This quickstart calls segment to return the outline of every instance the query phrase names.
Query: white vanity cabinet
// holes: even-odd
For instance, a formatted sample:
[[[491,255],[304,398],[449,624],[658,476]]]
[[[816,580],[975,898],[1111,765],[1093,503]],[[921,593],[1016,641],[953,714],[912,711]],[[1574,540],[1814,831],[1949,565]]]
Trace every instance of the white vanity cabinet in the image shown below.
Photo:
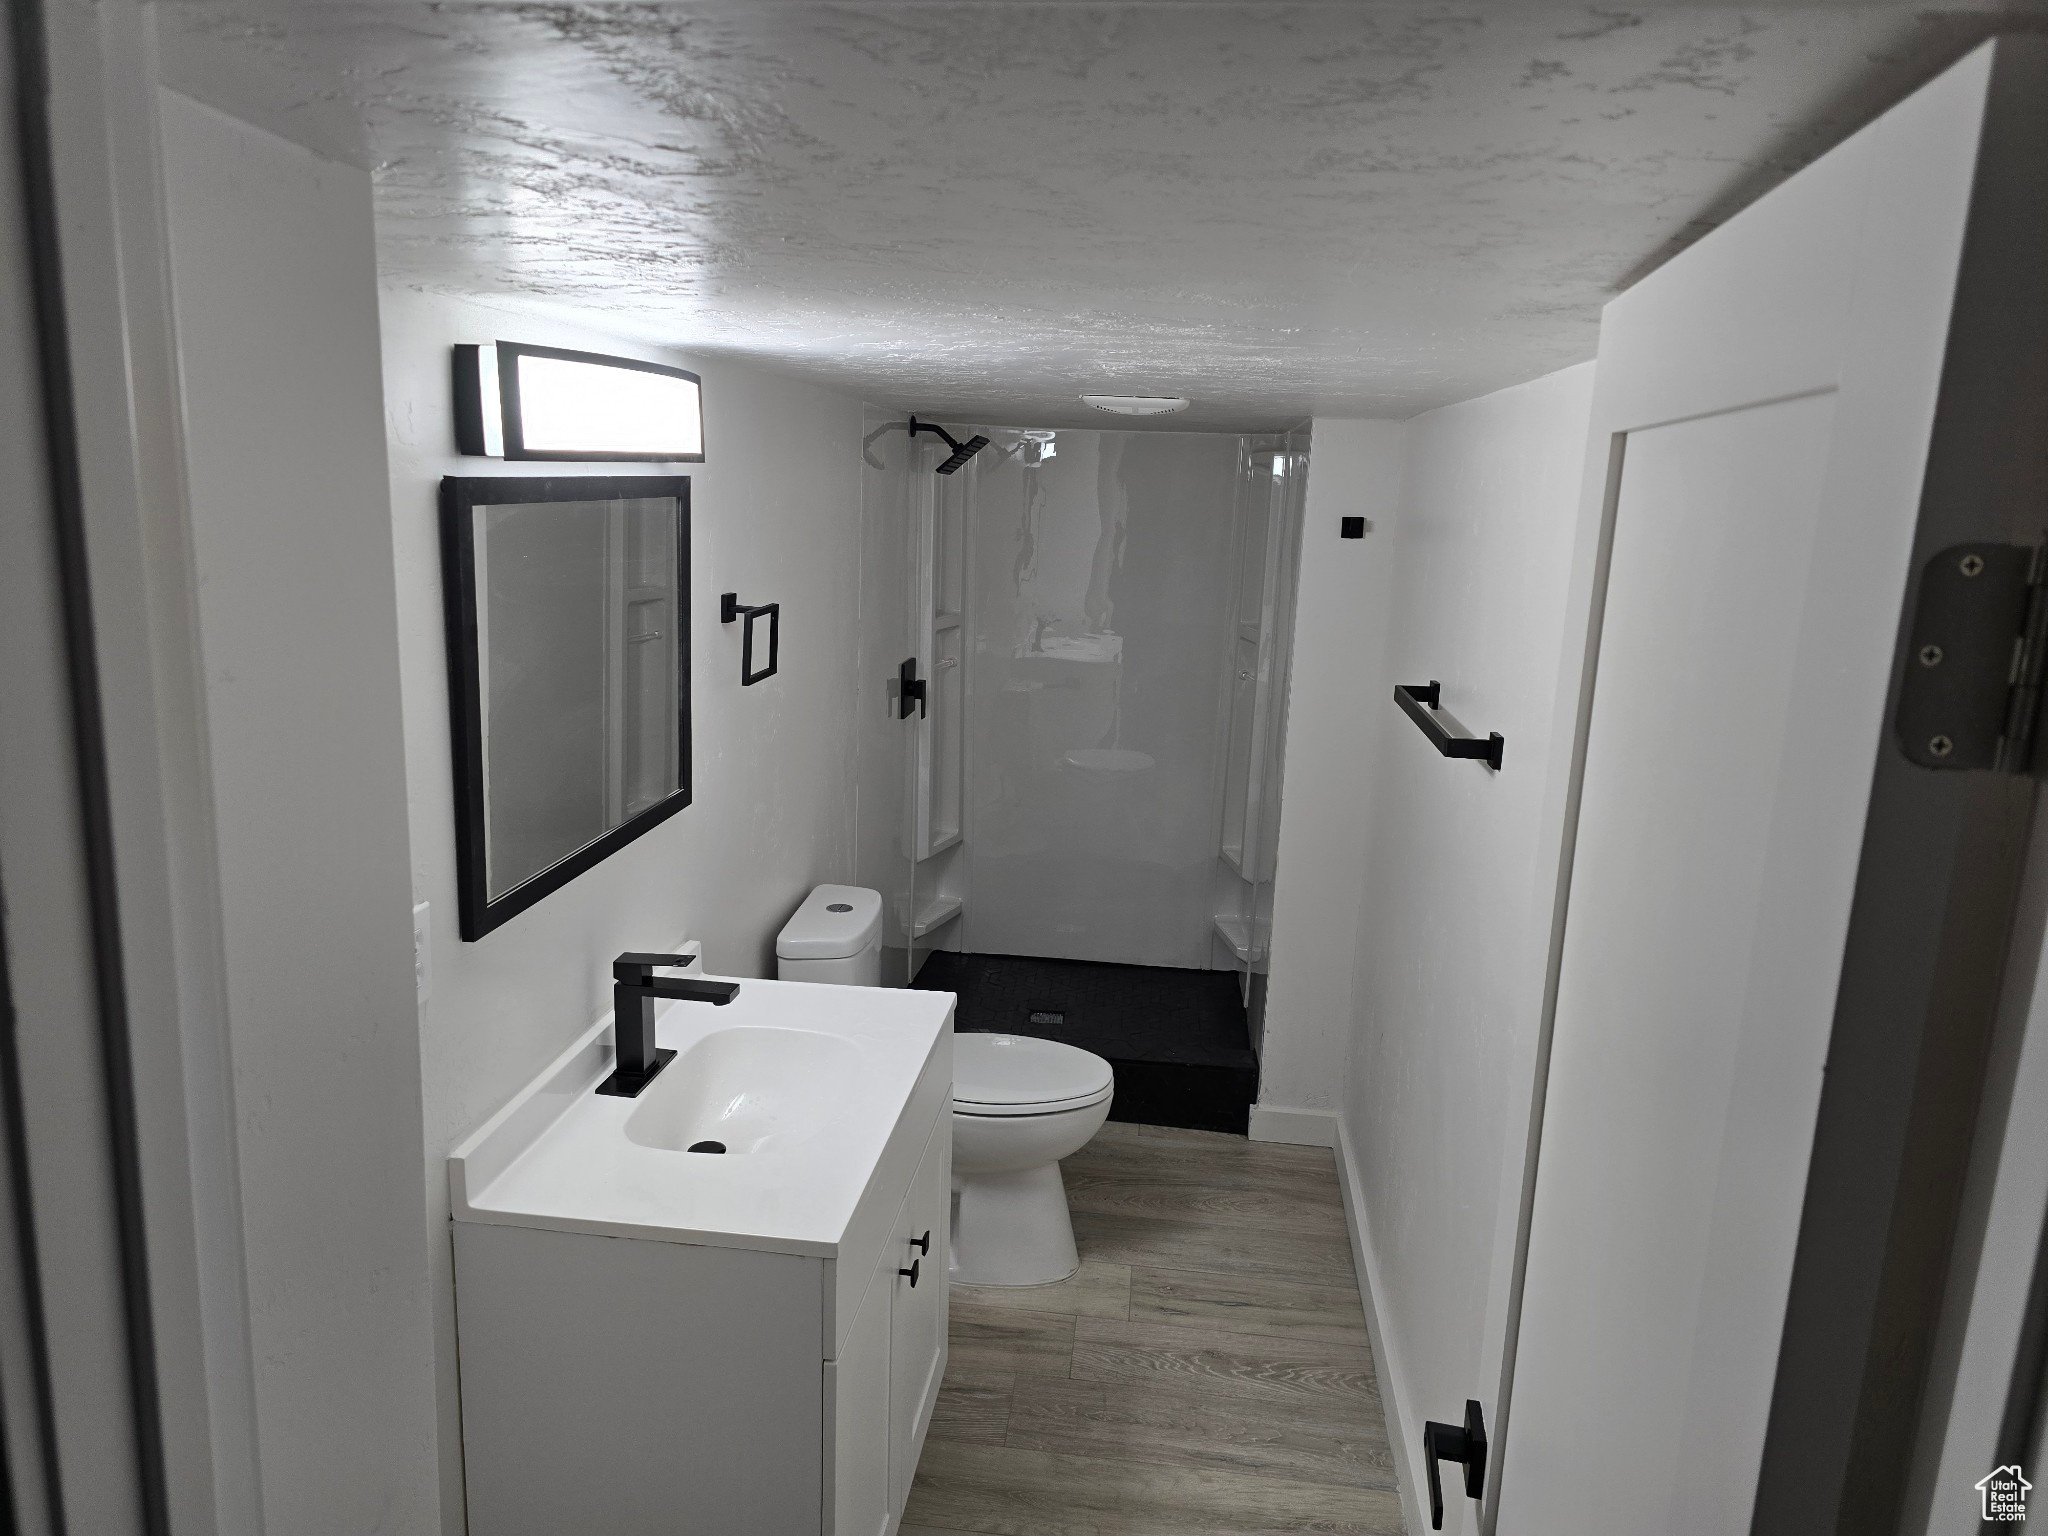
[[[873,1536],[894,1531],[901,1514],[945,1368],[951,1116],[941,1115],[891,1229],[892,1241],[859,1303],[838,1358],[825,1363],[827,1441],[823,1462],[829,1480],[827,1529],[835,1536]]]
[[[934,1408],[947,1357],[951,1138],[950,1081],[947,1112],[942,1113],[906,1199],[900,1252],[917,1247],[915,1281],[898,1274],[891,1295],[891,1373],[889,1398],[891,1507],[901,1513]]]
[[[863,994],[871,1014],[883,999],[930,999],[907,1006],[909,1040],[858,1088],[883,1095],[866,1149],[838,1147],[837,1196],[827,1211],[781,1209],[804,1200],[737,1156],[629,1151],[607,1165],[593,1151],[607,1118],[626,1134],[629,1100],[588,1107],[583,1089],[554,1086],[553,1119],[512,1106],[457,1152],[454,1237],[465,1473],[471,1536],[890,1536],[897,1528],[945,1366],[951,1138],[951,999],[941,995],[744,981],[730,1017],[755,993]],[[665,1173],[709,1182],[695,1205],[678,1199],[674,1227],[625,1219],[636,1183]],[[717,1179],[761,1178],[761,1187],[720,1215],[721,1234],[690,1227],[720,1191]],[[597,1081],[590,1054],[567,1077]],[[561,1120],[580,1115],[601,1129],[562,1127]],[[686,1042],[679,1057],[663,1077],[691,1064]],[[660,1043],[676,1046],[663,1018]]]

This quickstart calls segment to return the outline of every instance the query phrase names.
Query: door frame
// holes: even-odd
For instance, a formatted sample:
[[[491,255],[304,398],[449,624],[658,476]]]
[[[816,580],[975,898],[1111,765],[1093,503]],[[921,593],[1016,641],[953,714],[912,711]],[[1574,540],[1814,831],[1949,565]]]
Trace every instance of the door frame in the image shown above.
[[[1929,1347],[1944,1311],[1949,1280],[1984,1239],[1960,1222],[2024,871],[2037,781],[2024,774],[1935,771],[1911,765],[1890,734],[1880,746],[1815,1138],[1753,1527],[1758,1535],[1856,1529],[1902,1505],[1928,1391]],[[2035,545],[2048,538],[2048,255],[2048,40],[2012,38],[1986,45],[1984,114],[1912,557],[1912,578],[1898,618],[1886,722],[1896,719],[1922,579],[1936,551],[1974,539]]]
[[[14,1240],[0,1285],[0,1359],[38,1358],[36,1412],[7,1422],[17,1516],[25,1530],[258,1533],[262,1529],[212,808],[158,146],[154,16],[143,0],[14,0],[4,66],[12,100],[5,232],[29,302],[0,319],[10,334],[0,431],[38,442],[20,461],[44,471],[41,517],[30,484],[0,531],[0,571],[16,640],[0,689],[11,738],[41,746],[0,763],[0,886],[6,896],[9,1074],[4,1152]]]

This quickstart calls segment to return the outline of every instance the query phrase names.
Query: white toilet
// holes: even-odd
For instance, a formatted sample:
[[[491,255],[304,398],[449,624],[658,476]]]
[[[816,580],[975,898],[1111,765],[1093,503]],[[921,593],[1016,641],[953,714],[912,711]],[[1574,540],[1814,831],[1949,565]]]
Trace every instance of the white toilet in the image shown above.
[[[1113,1070],[1106,1060],[1073,1046],[1029,1037],[979,1033],[955,1035],[952,1279],[963,1284],[1010,1286],[1044,1285],[1070,1277],[1080,1265],[1058,1162],[1084,1146],[1105,1122],[1113,1093]]]
[[[880,894],[873,889],[827,884],[814,889],[781,930],[777,940],[777,976],[783,980],[877,987],[881,980],[882,904]]]
[[[1106,1120],[1113,1093],[1113,1070],[1106,1060],[1073,1046],[1030,1037],[969,1033],[954,1037],[952,1279],[964,1284],[1028,1287],[1066,1279],[1078,1270],[1078,1256],[1058,1163],[1085,1145]],[[778,978],[787,980],[871,986],[880,984],[881,895],[872,889],[822,884],[807,897],[777,937]]]

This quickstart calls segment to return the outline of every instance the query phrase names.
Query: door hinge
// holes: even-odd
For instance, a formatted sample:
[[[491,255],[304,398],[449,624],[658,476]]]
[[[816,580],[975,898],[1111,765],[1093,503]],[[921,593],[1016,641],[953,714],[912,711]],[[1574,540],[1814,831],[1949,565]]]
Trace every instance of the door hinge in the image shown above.
[[[2048,546],[1972,542],[1941,550],[1924,567],[1904,665],[1896,725],[1901,749],[1912,763],[1933,770],[1975,769],[2020,774],[2035,772],[2036,740],[2048,646]]]

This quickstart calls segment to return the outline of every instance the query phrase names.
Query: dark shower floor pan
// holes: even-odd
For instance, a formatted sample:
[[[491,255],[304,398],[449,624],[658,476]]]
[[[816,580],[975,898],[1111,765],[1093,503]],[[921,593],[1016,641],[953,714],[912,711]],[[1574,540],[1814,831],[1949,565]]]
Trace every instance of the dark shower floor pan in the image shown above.
[[[956,1029],[961,1032],[1013,1033],[1070,1043],[1108,1059],[1116,1073],[1116,1089],[1109,1117],[1126,1122],[1245,1134],[1259,1074],[1236,973],[944,951],[929,954],[912,986],[919,989],[957,994]]]

